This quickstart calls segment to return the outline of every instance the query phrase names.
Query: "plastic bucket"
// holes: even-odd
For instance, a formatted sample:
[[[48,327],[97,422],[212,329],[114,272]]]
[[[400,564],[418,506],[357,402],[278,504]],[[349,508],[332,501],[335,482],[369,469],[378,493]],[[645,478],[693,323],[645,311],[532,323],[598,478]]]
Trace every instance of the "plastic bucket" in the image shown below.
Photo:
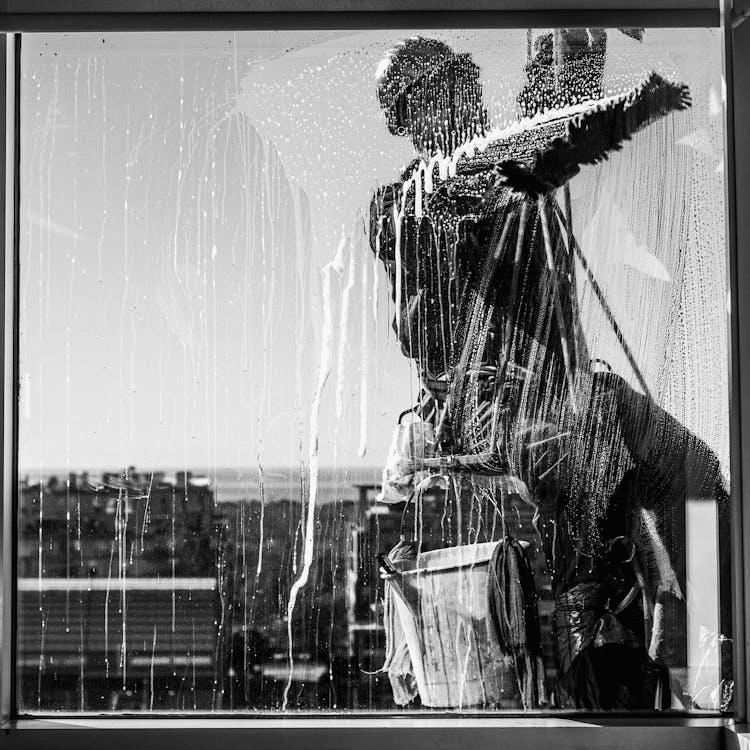
[[[416,560],[403,560],[392,563],[398,574],[389,579],[389,584],[400,588],[400,595],[393,598],[405,634],[421,700],[424,706],[439,708],[479,706],[516,706],[519,696],[514,669],[510,661],[502,654],[488,621],[488,572],[490,559],[499,541],[437,550],[421,554]]]

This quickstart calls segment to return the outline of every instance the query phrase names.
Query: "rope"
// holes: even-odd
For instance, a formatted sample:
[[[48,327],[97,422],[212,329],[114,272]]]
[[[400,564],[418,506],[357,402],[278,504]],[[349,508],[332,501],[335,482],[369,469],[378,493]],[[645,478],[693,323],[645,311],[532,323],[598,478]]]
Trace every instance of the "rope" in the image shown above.
[[[589,282],[613,330],[635,376],[647,398],[652,399],[651,392],[643,375],[619,325],[616,320],[603,292],[593,273],[587,260],[575,237],[570,232],[569,236],[574,252],[587,276]],[[566,228],[566,222],[559,207],[556,206],[557,217],[563,227]]]

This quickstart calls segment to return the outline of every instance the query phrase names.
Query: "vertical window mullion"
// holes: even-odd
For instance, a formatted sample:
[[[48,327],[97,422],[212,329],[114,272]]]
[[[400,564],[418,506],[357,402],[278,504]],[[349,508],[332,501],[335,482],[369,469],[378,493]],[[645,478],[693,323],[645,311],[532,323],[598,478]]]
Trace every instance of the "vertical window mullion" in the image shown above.
[[[730,275],[730,395],[731,469],[733,572],[735,717],[739,724],[746,722],[750,714],[746,641],[750,626],[750,578],[747,572],[750,568],[750,482],[743,478],[750,477],[750,303],[746,291],[747,281],[750,277],[750,214],[746,208],[750,203],[750,139],[743,137],[750,119],[750,23],[737,23],[733,29],[732,2],[727,0],[723,4],[724,55],[726,94],[727,233]]]
[[[17,544],[16,511],[17,399],[18,322],[16,301],[18,284],[19,169],[20,159],[19,128],[20,34],[4,34],[0,39],[0,95],[4,103],[5,116],[0,123],[5,149],[2,164],[3,178],[0,182],[3,191],[4,209],[2,216],[2,261],[0,271],[2,275],[3,299],[2,312],[4,333],[2,351],[3,386],[1,400],[3,427],[2,474],[3,480],[2,513],[0,517],[0,541],[2,552],[2,568],[0,622],[0,719],[4,722],[14,718],[16,711],[15,699],[16,559]]]

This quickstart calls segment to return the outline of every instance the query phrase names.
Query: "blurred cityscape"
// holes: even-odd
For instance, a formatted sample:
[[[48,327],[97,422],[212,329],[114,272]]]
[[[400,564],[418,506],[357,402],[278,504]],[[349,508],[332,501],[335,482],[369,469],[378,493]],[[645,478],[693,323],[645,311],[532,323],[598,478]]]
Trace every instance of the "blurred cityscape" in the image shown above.
[[[133,469],[92,478],[87,473],[21,482],[19,497],[18,662],[20,704],[25,711],[278,711],[289,682],[289,709],[396,710],[387,674],[380,672],[385,656],[382,602],[383,584],[378,573],[377,554],[389,551],[402,538],[423,538],[428,549],[500,538],[502,525],[495,504],[472,497],[458,499],[435,488],[426,494],[417,518],[413,504],[388,506],[376,503],[377,484],[353,482],[347,471],[327,486],[315,513],[314,555],[308,583],[301,591],[290,626],[286,615],[291,587],[301,572],[307,504],[261,487],[261,497],[216,501],[215,484],[209,477],[188,473],[139,472]],[[511,498],[505,521],[519,538],[533,539],[530,507]],[[551,667],[549,605],[543,595],[540,607],[548,671]],[[548,586],[540,553],[531,557],[541,594]],[[290,631],[293,659],[289,659]]]

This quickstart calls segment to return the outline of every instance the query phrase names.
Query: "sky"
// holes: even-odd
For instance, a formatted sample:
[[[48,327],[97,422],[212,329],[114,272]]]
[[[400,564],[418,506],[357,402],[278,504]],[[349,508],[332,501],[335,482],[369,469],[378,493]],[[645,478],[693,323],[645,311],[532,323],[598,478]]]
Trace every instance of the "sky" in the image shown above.
[[[369,197],[378,185],[393,181],[414,155],[408,141],[389,135],[375,98],[374,72],[385,51],[406,34],[395,31],[25,35],[23,48],[20,429],[19,462],[22,470],[258,466],[300,465],[316,438],[326,466],[381,466],[399,413],[413,404],[418,386],[412,365],[401,354],[390,329],[392,309],[383,272],[374,261],[366,233]],[[708,236],[723,229],[722,205],[689,222],[696,195],[661,196],[657,182],[643,198],[644,184],[657,166],[662,185],[703,170],[719,185],[720,139],[710,98],[718,95],[719,39],[706,31],[652,31],[643,44],[612,34],[606,81],[612,91],[632,87],[652,70],[695,83],[693,113],[627,151],[573,181],[581,239],[600,251],[593,260],[651,379],[660,384],[662,401],[719,446],[727,389],[715,391],[708,416],[692,405],[705,380],[726,373],[726,350],[697,340],[722,321],[724,272]],[[473,55],[480,69],[493,125],[502,126],[516,118],[514,99],[523,79],[526,31],[426,31]],[[590,312],[592,338],[619,369],[627,369],[600,318]],[[663,363],[669,352],[681,352],[690,367]],[[700,250],[685,262],[682,250],[689,245]],[[698,367],[698,379],[684,373]]]

